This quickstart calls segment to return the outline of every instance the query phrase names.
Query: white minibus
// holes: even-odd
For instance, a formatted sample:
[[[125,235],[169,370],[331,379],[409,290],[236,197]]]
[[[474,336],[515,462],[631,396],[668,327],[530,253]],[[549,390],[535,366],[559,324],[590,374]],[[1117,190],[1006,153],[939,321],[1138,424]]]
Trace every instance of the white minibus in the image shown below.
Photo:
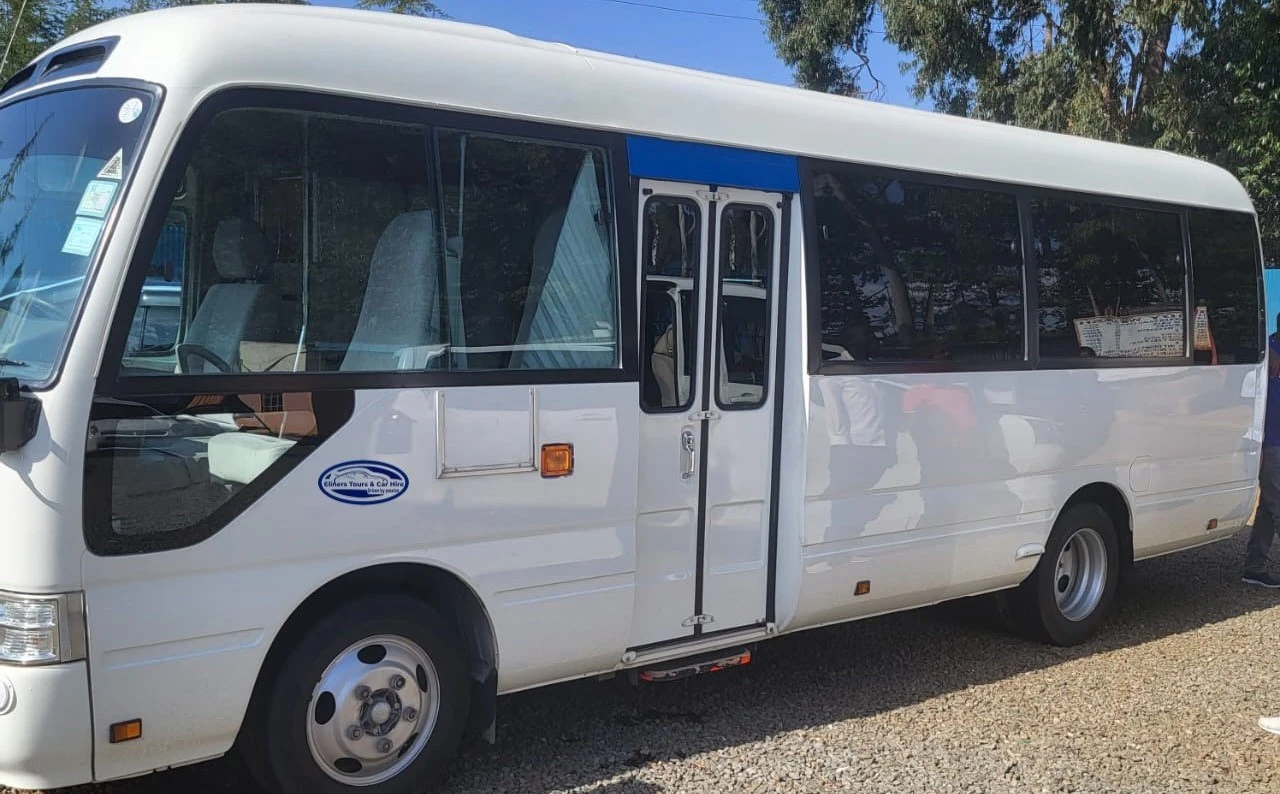
[[[1131,563],[1231,537],[1247,522],[1256,489],[1265,389],[1261,240],[1251,198],[1229,173],[1195,159],[654,65],[474,26],[334,8],[232,4],[147,12],[106,22],[54,45],[0,88],[0,786],[51,788],[129,777],[238,753],[268,791],[421,793],[468,739],[492,740],[500,695],[563,681],[620,674],[656,682],[748,663],[759,642],[781,634],[995,592],[1028,635],[1068,646],[1101,632]]]

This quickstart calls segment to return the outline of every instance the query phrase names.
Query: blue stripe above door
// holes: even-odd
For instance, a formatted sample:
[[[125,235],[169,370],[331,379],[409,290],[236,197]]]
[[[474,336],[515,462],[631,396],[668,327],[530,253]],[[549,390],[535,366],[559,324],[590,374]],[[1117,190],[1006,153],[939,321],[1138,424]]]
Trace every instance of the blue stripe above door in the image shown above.
[[[797,157],[715,145],[677,141],[641,136],[628,136],[628,155],[630,172],[634,177],[783,192],[797,192],[799,185]]]

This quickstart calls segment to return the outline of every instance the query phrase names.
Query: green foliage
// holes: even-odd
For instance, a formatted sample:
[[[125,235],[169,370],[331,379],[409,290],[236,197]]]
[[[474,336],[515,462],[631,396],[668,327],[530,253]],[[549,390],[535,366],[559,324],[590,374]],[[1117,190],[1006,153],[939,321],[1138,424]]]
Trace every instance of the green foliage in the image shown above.
[[[795,69],[798,82],[803,87],[853,95],[862,94],[862,77],[869,69],[869,61],[864,55],[873,13],[878,5],[874,0],[849,0],[845,2],[832,2],[828,0],[761,0],[761,8],[766,14],[768,32],[781,58]],[[858,66],[850,66],[845,60],[850,57],[858,60]]]
[[[869,36],[881,34],[904,54],[901,70],[913,76],[913,95],[943,112],[1133,144],[1166,148],[1210,159],[1237,174],[1259,206],[1272,255],[1280,246],[1280,3],[1275,0],[759,0],[776,53],[792,68],[798,85],[819,91],[876,98],[881,87],[866,52]]]
[[[805,87],[838,93],[865,93],[870,64],[864,53],[874,25],[883,24],[885,38],[908,56],[903,68],[914,75],[913,94],[945,112],[1129,142],[1153,142],[1156,133],[1146,108],[1163,97],[1167,68],[1175,52],[1174,36],[1180,22],[1194,20],[1195,0],[761,0],[777,52],[794,69],[798,82]]]
[[[398,14],[434,18],[443,18],[447,16],[438,5],[430,0],[358,0],[356,7],[371,10],[381,10]]]
[[[8,48],[8,55],[0,72],[0,81],[4,80],[24,66],[45,48],[60,39],[70,20],[83,20],[88,3],[78,0],[26,0],[24,9],[24,0],[0,0],[0,54]]]
[[[1181,150],[1200,152],[1234,172],[1249,191],[1263,219],[1264,249],[1273,260],[1280,256],[1280,3],[1251,0],[1225,0],[1202,37],[1203,45],[1197,57],[1180,64],[1175,74],[1195,101],[1169,113],[1180,121],[1185,132],[1174,141]]]

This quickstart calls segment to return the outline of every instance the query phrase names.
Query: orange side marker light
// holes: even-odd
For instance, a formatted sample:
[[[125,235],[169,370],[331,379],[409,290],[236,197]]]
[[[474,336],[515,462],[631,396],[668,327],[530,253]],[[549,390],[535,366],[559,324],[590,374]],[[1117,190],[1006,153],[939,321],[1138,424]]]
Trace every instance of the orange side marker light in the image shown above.
[[[544,444],[541,449],[541,476],[545,478],[552,478],[572,475],[574,468],[573,444],[561,443],[554,444]]]
[[[140,718],[114,724],[110,726],[110,743],[114,744],[139,739],[142,737],[142,722]]]

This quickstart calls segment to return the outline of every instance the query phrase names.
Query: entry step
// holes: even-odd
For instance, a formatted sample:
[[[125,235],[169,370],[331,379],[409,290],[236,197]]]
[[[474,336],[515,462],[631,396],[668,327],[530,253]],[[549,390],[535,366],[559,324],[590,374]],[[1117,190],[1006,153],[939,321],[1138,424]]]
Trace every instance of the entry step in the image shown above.
[[[752,647],[741,647],[736,649],[715,651],[710,653],[663,662],[641,668],[637,676],[640,681],[653,682],[669,682],[704,673],[718,672],[726,669],[745,666],[752,661]]]

